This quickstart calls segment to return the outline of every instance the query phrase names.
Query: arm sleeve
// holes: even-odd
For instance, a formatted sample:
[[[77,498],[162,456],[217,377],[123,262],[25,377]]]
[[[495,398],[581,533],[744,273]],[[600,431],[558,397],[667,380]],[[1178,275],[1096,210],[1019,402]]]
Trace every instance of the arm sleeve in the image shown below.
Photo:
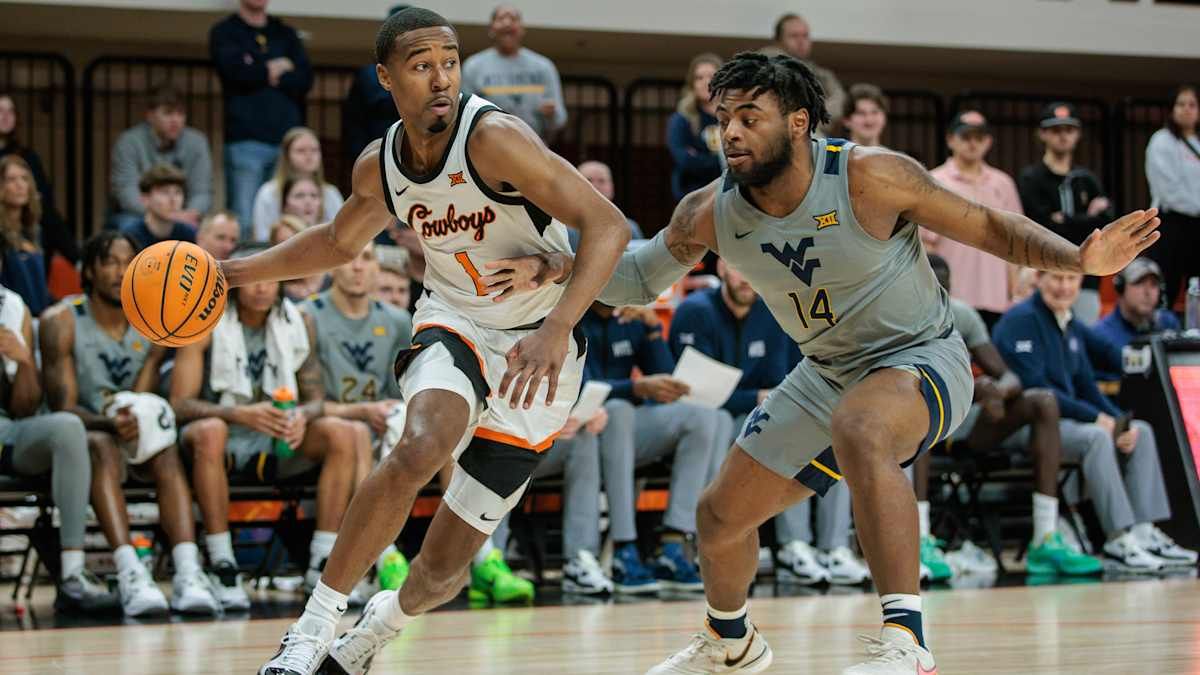
[[[632,251],[626,251],[621,257],[608,284],[598,297],[598,301],[609,306],[643,305],[653,301],[665,290],[688,274],[692,267],[678,262],[665,244],[666,227],[657,233],[654,237]]]
[[[676,169],[699,172],[705,170],[719,171],[720,165],[718,157],[712,153],[696,153],[691,144],[691,140],[694,135],[687,120],[680,113],[675,113],[668,122],[667,131],[667,145]]]
[[[197,132],[195,143],[195,149],[190,156],[190,160],[184,168],[187,178],[187,208],[194,209],[202,215],[208,212],[212,205],[213,187],[212,183],[213,169],[207,139],[204,135]]]
[[[1097,407],[1086,401],[1073,397],[1049,380],[1045,374],[1048,364],[1043,356],[1044,346],[1036,336],[1036,327],[1030,322],[1020,321],[1002,322],[995,328],[994,341],[1004,360],[1014,374],[1018,376],[1024,388],[1046,388],[1052,390],[1059,405],[1062,417],[1090,423],[1095,420],[1099,412]],[[1018,341],[1028,341],[1032,343],[1033,349],[1017,353],[1015,346]]]
[[[134,141],[128,136],[122,136],[113,148],[111,162],[111,186],[113,195],[116,199],[121,212],[136,213],[143,213],[144,209],[140,201],[140,191],[138,187],[139,176],[136,161],[136,151],[134,147]]]
[[[294,29],[289,29],[288,58],[292,59],[295,69],[280,76],[279,88],[290,96],[301,99],[306,95],[313,85],[313,71],[305,47],[298,34]]]
[[[224,86],[228,88],[230,84],[249,89],[266,87],[268,83],[268,71],[264,60],[256,54],[242,50],[239,45],[221,30],[222,24],[217,24],[210,33],[210,56]],[[232,92],[225,91],[226,97]],[[245,56],[250,56],[248,64]]]

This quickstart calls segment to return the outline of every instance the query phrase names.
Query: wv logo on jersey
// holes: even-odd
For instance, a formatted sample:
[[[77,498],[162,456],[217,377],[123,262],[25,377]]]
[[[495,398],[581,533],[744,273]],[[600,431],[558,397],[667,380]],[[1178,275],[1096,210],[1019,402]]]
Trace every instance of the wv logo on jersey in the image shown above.
[[[129,378],[132,373],[130,369],[131,361],[131,357],[113,357],[101,352],[98,356],[105,366],[111,380],[114,384],[121,385]]]
[[[366,342],[357,344],[343,341],[341,344],[348,354],[358,370],[365,373],[374,359],[372,352],[373,342]]]
[[[837,210],[836,209],[826,213],[813,216],[813,218],[816,222],[818,231],[827,227],[839,225]]]
[[[802,239],[795,248],[789,243],[785,242],[781,251],[773,243],[762,243],[761,250],[765,253],[771,255],[781,264],[789,268],[793,274],[807,286],[812,286],[812,276],[815,269],[822,267],[819,258],[806,259],[806,250],[813,245],[814,240],[811,236]]]
[[[267,353],[265,349],[248,356],[247,368],[247,372],[253,381],[261,381]]]
[[[770,420],[770,415],[765,411],[760,408],[756,408],[750,415],[746,423],[742,434],[742,438],[746,438],[755,433],[763,433],[762,425]]]

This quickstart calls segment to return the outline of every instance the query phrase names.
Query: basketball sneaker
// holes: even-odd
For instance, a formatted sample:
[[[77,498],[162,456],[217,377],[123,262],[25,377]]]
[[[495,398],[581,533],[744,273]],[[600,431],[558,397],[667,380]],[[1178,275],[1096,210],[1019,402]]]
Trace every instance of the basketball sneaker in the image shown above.
[[[636,543],[628,542],[617,547],[614,552],[612,566],[612,578],[616,592],[624,594],[638,594],[657,593],[661,587],[653,572],[643,564]]]
[[[222,607],[226,610],[235,611],[249,610],[250,600],[243,584],[245,578],[239,572],[235,563],[225,560],[220,560],[212,568],[209,573],[209,578]]]
[[[377,567],[379,587],[383,590],[398,590],[407,578],[410,570],[410,564],[403,554],[397,551],[385,556],[381,565]]]
[[[298,621],[292,624],[282,639],[276,654],[258,671],[258,675],[316,675],[324,661],[334,637],[335,623],[311,617],[303,617]]]
[[[647,671],[645,675],[702,675],[716,673],[756,673],[764,671],[771,665],[773,658],[772,650],[754,626],[749,624],[747,636],[740,639],[721,639],[709,628],[694,635],[688,646]]]
[[[588,595],[596,595],[609,593],[613,592],[613,581],[605,575],[598,561],[590,551],[580,550],[575,557],[570,560],[563,566],[562,588],[565,593],[572,593]]]
[[[1099,559],[1076,551],[1066,545],[1061,535],[1057,531],[1046,534],[1041,542],[1031,542],[1026,557],[1027,575],[1049,575],[1058,574],[1080,576],[1103,573],[1103,564]]]
[[[944,543],[931,535],[923,535],[920,539],[920,561],[929,571],[929,581],[938,582],[950,579],[954,573],[951,566],[946,559],[946,555],[942,547]]]
[[[1164,568],[1164,561],[1143,548],[1135,535],[1131,531],[1127,531],[1121,535],[1105,543],[1102,550],[1106,566],[1110,566],[1121,571],[1139,573],[1158,573]]]
[[[945,554],[944,559],[952,571],[952,575],[983,576],[989,576],[997,574],[999,569],[997,561],[991,552],[980,547],[969,540],[964,540],[959,549]]]
[[[1181,547],[1170,537],[1154,525],[1148,523],[1138,525],[1133,528],[1136,537],[1143,548],[1163,561],[1167,566],[1176,567],[1196,567],[1198,556],[1197,552]]]
[[[57,611],[81,610],[86,612],[110,610],[121,605],[118,596],[110,591],[107,585],[86,568],[81,568],[75,573],[62,579],[57,588],[55,607]]]
[[[774,551],[774,567],[777,582],[787,584],[814,585],[830,582],[830,572],[818,562],[816,549],[805,542],[798,540],[794,540]]]
[[[362,614],[351,629],[345,632],[334,641],[318,672],[321,675],[361,675],[368,672],[374,657],[387,642],[399,635],[401,631],[390,628],[379,615],[380,607],[389,602],[398,602],[396,590],[380,591],[374,595],[367,604]]]
[[[703,591],[704,586],[696,566],[686,558],[682,542],[663,542],[660,554],[655,560],[654,573],[662,588],[677,591]]]
[[[213,584],[205,573],[197,567],[194,573],[175,574],[172,584],[172,595],[170,603],[171,609],[176,612],[191,614],[217,615],[222,612],[222,605],[217,596]]]
[[[937,675],[937,669],[932,654],[926,649],[916,644],[912,635],[907,632],[896,628],[883,627],[880,638],[860,635],[859,640],[865,643],[868,660],[843,670],[841,675]]]
[[[475,603],[490,602],[498,604],[517,603],[532,603],[535,593],[533,583],[515,575],[505,561],[499,549],[493,549],[482,564],[473,565],[471,571],[471,581],[468,593],[470,601]]]
[[[148,570],[140,563],[131,566],[118,574],[118,592],[124,614],[131,617],[145,616],[151,614],[166,613],[168,609],[167,599],[159,588],[154,582]]]
[[[830,583],[840,585],[860,585],[870,580],[871,576],[869,569],[848,547],[843,546],[819,555],[819,562],[829,571]]]

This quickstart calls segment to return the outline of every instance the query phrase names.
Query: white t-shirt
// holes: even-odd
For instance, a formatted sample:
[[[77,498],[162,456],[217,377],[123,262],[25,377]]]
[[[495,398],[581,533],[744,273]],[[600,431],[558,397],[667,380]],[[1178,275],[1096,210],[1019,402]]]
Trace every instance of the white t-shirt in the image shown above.
[[[275,180],[270,180],[259,188],[254,201],[253,210],[253,236],[255,241],[268,241],[270,229],[279,219],[282,213],[282,208],[280,190]],[[322,222],[331,221],[345,201],[337,188],[330,184],[326,183],[323,188],[322,201]]]

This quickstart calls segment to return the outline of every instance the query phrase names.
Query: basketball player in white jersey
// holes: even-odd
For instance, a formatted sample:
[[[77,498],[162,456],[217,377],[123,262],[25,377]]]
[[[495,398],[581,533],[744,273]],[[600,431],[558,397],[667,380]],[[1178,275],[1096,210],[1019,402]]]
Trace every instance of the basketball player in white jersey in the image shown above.
[[[630,234],[623,215],[569,164],[548,150],[530,127],[478,97],[460,95],[460,51],[456,33],[445,19],[425,9],[406,8],[386,19],[377,36],[377,77],[393,98],[402,120],[363,152],[354,166],[352,194],[333,221],[307,230],[258,255],[222,263],[229,286],[310,276],[348,262],[396,217],[407,223],[419,236],[427,263],[425,291],[414,316],[413,348],[400,354],[395,367],[407,408],[406,428],[397,446],[358,489],[343,522],[343,531],[356,533],[339,539],[301,618],[287,632],[277,653],[259,672],[263,675],[312,675],[316,672],[365,673],[378,649],[417,616],[453,598],[461,590],[473,554],[520,497],[540,456],[566,421],[580,386],[585,347],[572,330],[611,275]],[[352,588],[403,526],[417,493],[453,455],[459,465],[402,589],[381,592],[371,599],[355,627],[334,642],[335,630]],[[569,280],[552,271],[528,293],[530,279],[519,270],[501,273],[506,301],[500,305],[479,272],[498,259],[535,255],[564,270],[569,250],[564,222],[581,229],[582,239]]]

